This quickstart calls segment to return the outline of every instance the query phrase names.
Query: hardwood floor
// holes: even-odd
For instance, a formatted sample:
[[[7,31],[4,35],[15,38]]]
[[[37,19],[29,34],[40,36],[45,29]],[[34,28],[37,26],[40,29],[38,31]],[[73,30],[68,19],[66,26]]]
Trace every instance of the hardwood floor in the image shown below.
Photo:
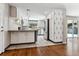
[[[69,38],[67,41],[67,45],[64,44],[54,45],[49,46],[45,47],[39,47],[29,48],[21,49],[7,50],[3,53],[0,55],[1,56],[79,56],[79,39],[78,41],[79,38],[73,38],[75,39]]]
[[[30,48],[22,49],[8,50],[9,51],[6,50],[3,54],[2,52],[1,56],[62,56],[66,55],[66,50],[65,46],[67,45],[55,45],[53,46],[41,47],[35,48],[37,47],[34,48]]]

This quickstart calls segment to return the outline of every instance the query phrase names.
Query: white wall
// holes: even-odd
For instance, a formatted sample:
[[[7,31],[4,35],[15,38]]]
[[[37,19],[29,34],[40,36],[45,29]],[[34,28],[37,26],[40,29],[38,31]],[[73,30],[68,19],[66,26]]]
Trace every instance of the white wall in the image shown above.
[[[29,15],[30,15],[29,19],[32,20],[41,20],[45,18],[45,16],[32,10],[30,10]],[[27,19],[27,15],[28,17],[27,12],[27,8],[25,9],[26,8],[17,7],[17,18],[21,18],[21,17],[25,19]]]
[[[2,7],[3,9],[2,4],[0,4],[0,53],[3,52],[3,39],[2,41],[3,37],[2,38],[3,33],[1,32],[2,28],[1,27],[3,23],[3,22],[2,18],[3,20],[2,13],[3,15],[2,11]]]
[[[18,26],[20,25],[16,24],[15,20],[17,19],[15,18],[13,18],[9,17],[9,28],[7,29],[12,30],[18,30]]]
[[[65,3],[64,6],[65,4],[66,11],[66,15],[73,16],[79,16],[79,12],[78,14],[79,10],[79,3]]]
[[[67,12],[66,15],[73,16],[79,16],[79,14],[78,11],[79,13],[79,8],[74,9],[76,8],[67,8]]]
[[[8,24],[9,18],[9,5],[8,4],[4,4],[4,17],[3,15],[4,18],[3,19],[4,23],[3,21],[4,27],[4,50],[10,43],[9,35],[8,31],[8,27],[9,23]]]
[[[5,30],[1,33],[3,33],[1,41],[3,42],[1,43],[0,44],[1,44],[0,47],[2,47],[2,51],[3,49],[2,53],[6,47],[10,44],[9,36],[8,35],[8,31],[7,33],[8,29],[8,13],[9,15],[8,10],[8,4],[2,4],[4,3],[0,4],[0,11],[1,15],[0,16],[1,16],[2,24],[1,26],[3,26],[3,30]]]

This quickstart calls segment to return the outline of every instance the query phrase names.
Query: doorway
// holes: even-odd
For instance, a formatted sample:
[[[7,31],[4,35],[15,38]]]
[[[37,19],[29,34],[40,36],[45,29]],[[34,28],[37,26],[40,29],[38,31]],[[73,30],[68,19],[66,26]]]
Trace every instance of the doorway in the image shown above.
[[[67,48],[69,52],[72,52],[68,54],[71,54],[69,55],[74,54],[74,52],[78,50],[79,43],[78,36],[79,36],[78,32],[78,28],[79,22],[78,21],[78,17],[74,17],[72,16],[68,18],[67,21],[67,47],[69,48]]]

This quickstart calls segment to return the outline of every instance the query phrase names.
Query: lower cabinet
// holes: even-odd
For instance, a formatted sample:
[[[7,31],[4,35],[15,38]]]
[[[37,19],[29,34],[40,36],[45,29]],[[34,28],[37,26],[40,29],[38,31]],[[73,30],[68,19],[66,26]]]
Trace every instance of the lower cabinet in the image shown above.
[[[11,32],[11,37],[10,35],[11,39],[11,44],[15,44],[22,43],[33,43],[35,40],[35,34],[34,33],[36,32]]]

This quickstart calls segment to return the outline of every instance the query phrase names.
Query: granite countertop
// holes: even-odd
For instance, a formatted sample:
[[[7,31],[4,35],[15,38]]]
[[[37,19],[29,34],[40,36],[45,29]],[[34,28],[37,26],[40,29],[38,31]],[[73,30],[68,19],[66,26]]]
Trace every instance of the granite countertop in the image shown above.
[[[8,30],[8,32],[27,32],[30,31],[28,32],[33,31],[37,31],[39,29],[28,29],[26,30]]]

